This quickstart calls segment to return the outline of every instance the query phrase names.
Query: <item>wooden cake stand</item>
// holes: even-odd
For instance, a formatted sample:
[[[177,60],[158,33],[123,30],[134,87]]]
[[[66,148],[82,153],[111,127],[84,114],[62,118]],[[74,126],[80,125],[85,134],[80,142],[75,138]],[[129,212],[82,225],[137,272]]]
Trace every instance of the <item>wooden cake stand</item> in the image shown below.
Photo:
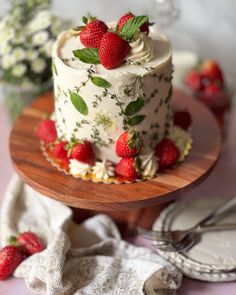
[[[46,196],[62,202],[72,207],[86,209],[79,212],[79,218],[92,214],[92,210],[99,211],[113,211],[112,216],[113,218],[131,223],[138,223],[144,226],[151,225],[157,214],[157,205],[160,212],[160,204],[166,203],[176,198],[183,189],[189,188],[196,184],[206,176],[215,164],[220,154],[221,138],[219,127],[212,113],[201,103],[196,100],[189,97],[178,91],[174,91],[174,95],[173,104],[176,109],[188,109],[192,116],[193,147],[189,155],[182,164],[163,174],[154,179],[142,182],[127,184],[111,184],[95,183],[74,178],[59,171],[46,160],[41,151],[39,141],[36,135],[36,129],[40,122],[44,117],[46,113],[52,113],[54,106],[53,99],[53,95],[49,93],[37,99],[28,107],[23,112],[14,125],[10,137],[10,151],[13,163],[16,170],[24,181],[34,189],[42,194]],[[149,207],[149,209],[139,209]],[[144,213],[149,218],[144,217]]]

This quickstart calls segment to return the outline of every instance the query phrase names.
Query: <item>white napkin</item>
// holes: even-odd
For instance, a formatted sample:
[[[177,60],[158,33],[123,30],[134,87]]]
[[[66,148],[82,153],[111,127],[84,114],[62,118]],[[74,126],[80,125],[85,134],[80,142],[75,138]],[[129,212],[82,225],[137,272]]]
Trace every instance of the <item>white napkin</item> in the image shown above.
[[[23,278],[30,289],[37,294],[64,295],[92,295],[112,294],[116,295],[167,294],[176,294],[176,290],[180,285],[182,276],[179,271],[165,260],[148,249],[134,246],[121,239],[118,229],[111,219],[104,215],[98,215],[89,219],[79,226],[72,221],[72,213],[71,209],[59,202],[46,198],[21,182],[17,175],[14,175],[7,190],[2,208],[1,225],[1,238],[2,246],[7,245],[9,237],[24,231],[31,231],[39,235],[47,247],[43,252],[33,255],[20,264],[14,273],[16,277]]]

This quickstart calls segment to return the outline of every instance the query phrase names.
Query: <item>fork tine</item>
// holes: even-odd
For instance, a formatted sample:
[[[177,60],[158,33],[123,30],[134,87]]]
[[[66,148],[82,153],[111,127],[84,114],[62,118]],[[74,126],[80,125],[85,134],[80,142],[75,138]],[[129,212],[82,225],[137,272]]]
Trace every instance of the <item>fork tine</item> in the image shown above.
[[[171,232],[168,232],[154,231],[143,228],[138,227],[137,229],[138,233],[139,234],[153,240],[162,241],[166,241],[170,242],[174,240],[173,239],[171,235]]]

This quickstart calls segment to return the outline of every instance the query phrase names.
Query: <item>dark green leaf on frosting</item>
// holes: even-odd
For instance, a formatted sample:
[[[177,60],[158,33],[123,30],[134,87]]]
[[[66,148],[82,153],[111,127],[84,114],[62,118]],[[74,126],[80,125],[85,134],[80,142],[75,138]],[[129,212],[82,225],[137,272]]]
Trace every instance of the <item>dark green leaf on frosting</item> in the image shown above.
[[[97,86],[100,87],[104,88],[108,88],[112,86],[111,85],[110,82],[103,78],[97,76],[93,76],[91,79],[92,83]]]
[[[55,75],[58,76],[58,74],[56,66],[54,60],[52,63],[52,70]]]
[[[128,119],[128,125],[131,126],[135,126],[139,124],[144,120],[146,116],[144,115],[138,115],[134,116]]]
[[[71,92],[70,95],[70,99],[72,103],[78,112],[79,112],[83,115],[88,115],[88,108],[86,103],[82,97],[76,93],[75,92]]]
[[[128,20],[123,26],[120,31],[119,34],[122,38],[128,41],[132,39],[135,34],[139,29],[142,25],[149,22],[149,20],[147,16],[136,16],[138,17],[133,17],[133,18]]]
[[[98,49],[96,48],[85,48],[81,49],[75,50],[73,52],[74,56],[82,61],[82,62],[92,64],[100,64],[99,54],[98,53]]]
[[[127,106],[125,110],[125,115],[130,116],[132,116],[139,112],[143,107],[145,103],[144,98],[145,97],[142,96],[138,97],[135,101],[131,101]]]

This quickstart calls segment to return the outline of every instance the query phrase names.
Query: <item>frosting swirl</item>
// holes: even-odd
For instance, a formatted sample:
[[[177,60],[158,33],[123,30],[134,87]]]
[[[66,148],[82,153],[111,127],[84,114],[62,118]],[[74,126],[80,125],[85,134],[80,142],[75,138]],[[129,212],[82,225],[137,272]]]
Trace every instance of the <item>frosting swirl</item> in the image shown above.
[[[71,159],[70,162],[69,166],[70,170],[70,172],[73,176],[77,177],[83,175],[81,176],[85,176],[88,172],[89,173],[91,169],[91,166],[88,164],[83,163],[78,161],[75,159]]]
[[[144,33],[141,33],[137,35],[137,36],[130,44],[131,49],[129,54],[127,58],[128,61],[142,63],[150,61],[153,57],[153,43],[151,38],[149,37]]]
[[[95,166],[92,168],[93,174],[95,174],[97,179],[103,179],[107,180],[110,177],[114,177],[115,175],[115,168],[113,167],[111,162],[108,162],[105,160],[101,162],[96,162]]]
[[[141,173],[143,177],[154,177],[158,169],[158,166],[157,159],[154,155],[154,153],[151,153],[147,155],[140,155],[139,157],[141,164]]]

